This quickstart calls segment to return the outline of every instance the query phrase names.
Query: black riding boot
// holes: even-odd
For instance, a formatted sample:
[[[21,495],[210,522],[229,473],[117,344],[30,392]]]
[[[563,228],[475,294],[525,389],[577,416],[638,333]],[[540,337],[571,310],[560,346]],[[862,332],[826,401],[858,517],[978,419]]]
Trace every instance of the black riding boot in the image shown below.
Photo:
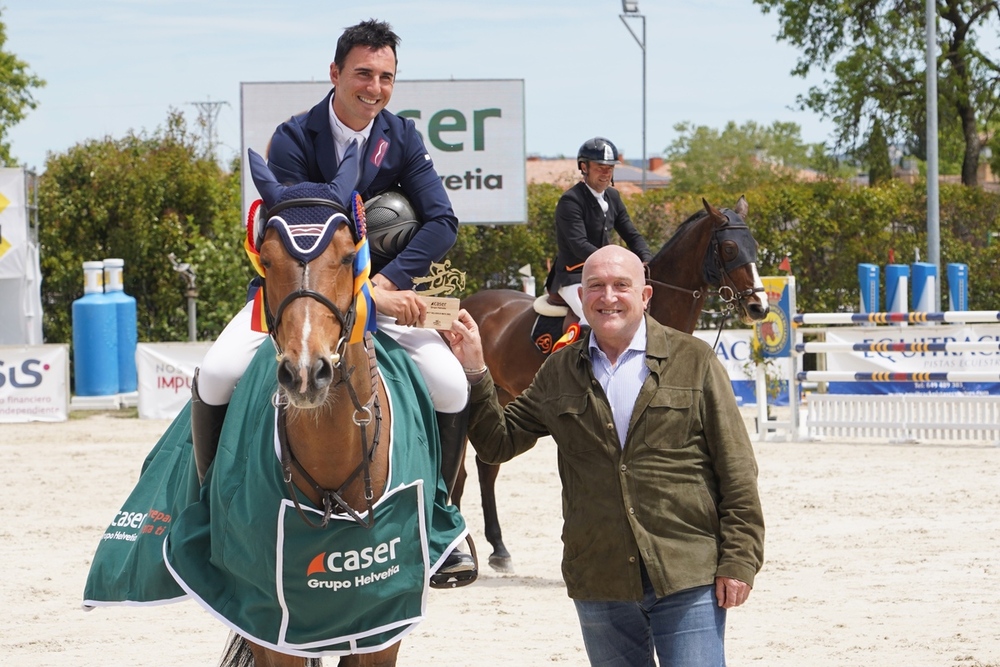
[[[464,409],[457,413],[436,413],[441,443],[441,473],[446,485],[449,496],[454,488],[464,455],[471,406],[467,405]],[[456,547],[445,559],[440,568],[431,577],[431,586],[435,588],[452,588],[471,584],[478,576],[478,569],[475,557]]]
[[[441,447],[441,458],[440,469],[448,491],[449,500],[457,480],[458,474],[462,464],[465,452],[470,412],[469,404],[458,413],[436,413]]]
[[[218,406],[211,405],[203,402],[198,392],[198,377],[200,369],[196,369],[192,384],[191,416],[193,451],[199,480],[202,484],[208,468],[214,459],[218,448],[220,435],[229,404]]]

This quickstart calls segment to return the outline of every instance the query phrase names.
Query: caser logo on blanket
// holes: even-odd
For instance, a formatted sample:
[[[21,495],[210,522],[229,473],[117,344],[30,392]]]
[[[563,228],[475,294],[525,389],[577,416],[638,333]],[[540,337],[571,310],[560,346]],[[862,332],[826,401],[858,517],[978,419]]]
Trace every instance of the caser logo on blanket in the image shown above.
[[[314,557],[307,569],[307,576],[331,572],[338,573],[347,571],[351,572],[366,569],[375,565],[380,565],[396,559],[396,546],[402,539],[397,537],[387,542],[381,543],[374,547],[366,547],[358,551],[353,550],[337,551],[329,553],[323,552]]]

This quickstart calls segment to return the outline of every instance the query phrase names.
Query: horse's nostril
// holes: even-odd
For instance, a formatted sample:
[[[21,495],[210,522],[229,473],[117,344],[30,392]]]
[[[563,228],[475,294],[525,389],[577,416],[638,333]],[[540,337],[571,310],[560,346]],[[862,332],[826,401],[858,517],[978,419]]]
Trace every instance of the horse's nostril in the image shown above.
[[[314,381],[317,388],[321,389],[329,385],[332,381],[333,373],[333,369],[332,365],[328,359],[321,357],[316,362],[313,367]]]
[[[291,386],[294,382],[295,378],[294,369],[291,363],[287,360],[283,360],[278,367],[277,374],[277,378],[280,385],[287,387]]]

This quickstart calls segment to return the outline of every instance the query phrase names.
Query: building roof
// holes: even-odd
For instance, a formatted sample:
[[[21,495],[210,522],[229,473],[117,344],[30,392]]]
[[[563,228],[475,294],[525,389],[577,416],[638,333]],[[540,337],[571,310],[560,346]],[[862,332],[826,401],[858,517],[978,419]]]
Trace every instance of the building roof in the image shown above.
[[[581,179],[575,158],[529,158],[526,163],[526,179],[528,183],[550,183],[567,190]],[[628,164],[618,164],[615,169],[614,179],[616,189],[625,194],[641,193],[642,168]],[[669,166],[664,164],[653,170],[646,171],[647,188],[665,186],[670,183]]]

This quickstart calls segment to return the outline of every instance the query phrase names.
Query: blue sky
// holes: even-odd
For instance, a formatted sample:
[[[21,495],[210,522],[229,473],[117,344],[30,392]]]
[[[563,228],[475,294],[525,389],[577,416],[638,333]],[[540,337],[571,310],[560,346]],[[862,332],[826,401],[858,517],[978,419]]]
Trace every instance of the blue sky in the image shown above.
[[[40,106],[9,133],[13,155],[26,166],[43,171],[47,152],[62,153],[79,142],[162,127],[171,107],[184,113],[192,126],[198,112],[191,102],[224,101],[216,122],[220,156],[228,162],[240,149],[239,85],[245,81],[325,81],[337,38],[344,27],[372,17],[389,21],[400,36],[399,79],[521,79],[525,80],[526,150],[544,156],[573,155],[583,141],[598,134],[612,139],[629,158],[642,156],[642,51],[620,19],[620,0],[442,0],[348,3],[342,1],[182,0],[11,0],[0,18],[7,27],[7,48],[48,83],[35,94]],[[813,114],[793,110],[796,95],[806,92],[809,82],[789,75],[798,53],[775,39],[779,24],[773,15],[765,16],[748,0],[638,0],[646,19],[647,69],[647,154],[659,154],[676,136],[673,125],[685,121],[720,129],[729,121],[769,124],[777,120],[799,123],[806,142],[827,141],[833,125]],[[641,36],[641,20],[629,21]]]

